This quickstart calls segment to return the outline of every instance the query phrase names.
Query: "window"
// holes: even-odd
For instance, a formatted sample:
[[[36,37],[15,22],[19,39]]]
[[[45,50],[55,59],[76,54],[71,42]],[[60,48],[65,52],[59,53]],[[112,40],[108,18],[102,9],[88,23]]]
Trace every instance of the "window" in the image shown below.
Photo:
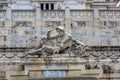
[[[41,10],[44,10],[44,6],[42,2],[41,6]]]
[[[46,10],[49,10],[49,4],[47,2],[46,6]]]
[[[43,76],[46,77],[63,77],[67,76],[67,72],[65,71],[43,71]]]
[[[106,0],[106,2],[110,2],[110,0]]]
[[[51,6],[51,10],[54,10],[54,4],[52,2]]]
[[[0,9],[3,9],[3,5],[0,5]]]
[[[52,3],[41,3],[40,6],[41,6],[41,10],[54,10],[54,4]]]
[[[106,26],[106,21],[104,21],[104,26]]]

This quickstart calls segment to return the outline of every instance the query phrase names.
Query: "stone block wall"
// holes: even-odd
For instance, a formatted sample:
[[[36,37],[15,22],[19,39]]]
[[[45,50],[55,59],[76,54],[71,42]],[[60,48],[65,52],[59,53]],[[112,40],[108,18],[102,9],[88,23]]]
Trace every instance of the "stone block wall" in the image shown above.
[[[119,20],[120,20],[119,15],[120,15],[118,10],[102,10],[97,8],[93,9],[77,10],[70,10],[69,6],[65,8],[65,10],[41,10],[39,6],[37,6],[33,9],[27,10],[12,10],[10,6],[7,6],[9,7],[5,10],[1,10],[0,13],[0,38],[0,46],[15,47],[30,47],[37,46],[41,37],[46,36],[48,30],[53,30],[52,33],[52,34],[56,34],[55,29],[57,26],[64,26],[65,28],[66,33],[68,33],[72,35],[74,37],[82,42],[86,45],[93,46],[116,46],[120,45],[119,35],[120,33],[119,25],[120,27]]]

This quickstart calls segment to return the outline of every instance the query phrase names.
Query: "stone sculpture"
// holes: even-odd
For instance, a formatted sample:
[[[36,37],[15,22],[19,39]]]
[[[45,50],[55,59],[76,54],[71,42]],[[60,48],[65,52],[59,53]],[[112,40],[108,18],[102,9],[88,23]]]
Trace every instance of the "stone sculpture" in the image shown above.
[[[47,37],[43,37],[40,41],[40,43],[38,47],[36,48],[31,49],[28,53],[31,55],[37,55],[41,56],[42,55],[47,56],[55,54],[69,53],[68,52],[72,51],[72,47],[74,46],[75,48],[79,48],[78,52],[79,51],[85,50],[84,49],[84,44],[74,38],[70,35],[65,33],[64,27],[62,26],[60,26],[56,28],[57,34],[55,35],[51,35],[51,31],[53,30],[49,30],[47,34]]]
[[[103,64],[102,66],[103,70],[103,73],[106,74],[113,73],[112,68],[108,65]]]

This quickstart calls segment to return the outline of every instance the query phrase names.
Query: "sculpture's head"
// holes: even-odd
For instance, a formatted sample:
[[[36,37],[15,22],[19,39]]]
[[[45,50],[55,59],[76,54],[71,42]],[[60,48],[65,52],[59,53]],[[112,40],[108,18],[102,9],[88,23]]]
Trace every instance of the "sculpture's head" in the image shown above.
[[[65,33],[64,27],[62,26],[58,26],[60,27],[56,27],[56,30],[60,36],[63,36]]]
[[[64,27],[63,26],[59,26],[57,27],[56,28],[56,29],[63,30],[64,32]]]

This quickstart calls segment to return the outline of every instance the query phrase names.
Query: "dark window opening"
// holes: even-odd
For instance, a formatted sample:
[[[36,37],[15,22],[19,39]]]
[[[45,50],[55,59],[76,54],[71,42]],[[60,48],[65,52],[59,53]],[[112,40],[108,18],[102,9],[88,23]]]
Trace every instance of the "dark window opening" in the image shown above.
[[[110,0],[106,0],[106,2],[110,2]]]
[[[44,10],[44,6],[45,5],[41,4],[41,10]]]
[[[54,10],[54,4],[51,4],[51,10]]]
[[[49,4],[46,4],[46,10],[49,10]]]
[[[104,21],[104,26],[106,26],[106,21]]]

